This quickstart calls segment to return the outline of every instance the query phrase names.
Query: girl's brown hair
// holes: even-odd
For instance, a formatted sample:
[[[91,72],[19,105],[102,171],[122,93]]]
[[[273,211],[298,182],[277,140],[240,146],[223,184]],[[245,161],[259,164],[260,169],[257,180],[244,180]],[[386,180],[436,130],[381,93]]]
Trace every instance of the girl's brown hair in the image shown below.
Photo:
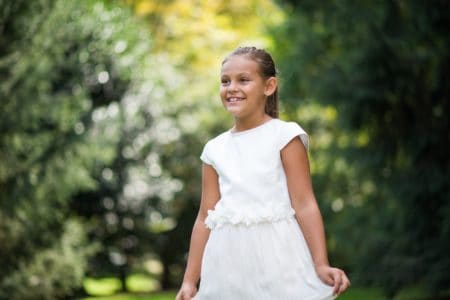
[[[244,55],[248,57],[258,63],[262,76],[267,79],[271,77],[276,77],[277,73],[274,62],[271,56],[268,52],[263,49],[259,49],[255,47],[238,47],[232,52],[223,60],[222,65],[228,60],[231,56]],[[278,86],[273,93],[267,97],[265,108],[265,112],[269,115],[274,118],[278,118],[279,114],[278,109]]]

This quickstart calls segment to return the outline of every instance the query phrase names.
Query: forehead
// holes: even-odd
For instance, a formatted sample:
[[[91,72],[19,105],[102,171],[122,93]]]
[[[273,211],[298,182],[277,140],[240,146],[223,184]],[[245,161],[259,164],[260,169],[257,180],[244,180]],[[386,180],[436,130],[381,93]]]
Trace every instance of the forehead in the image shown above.
[[[230,75],[244,73],[251,73],[249,74],[258,73],[259,71],[259,66],[257,62],[249,58],[244,55],[236,55],[229,57],[226,61],[222,66],[221,71],[221,75]]]

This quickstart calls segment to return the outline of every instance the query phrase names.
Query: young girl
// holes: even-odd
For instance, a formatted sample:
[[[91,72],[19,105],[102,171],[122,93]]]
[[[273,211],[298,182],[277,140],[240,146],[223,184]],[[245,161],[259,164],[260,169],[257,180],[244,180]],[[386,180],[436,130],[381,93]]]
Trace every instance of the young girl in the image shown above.
[[[349,280],[343,271],[329,266],[326,249],[323,221],[314,196],[309,172],[308,149],[309,136],[297,123],[278,120],[277,80],[274,63],[270,55],[264,50],[251,47],[239,47],[222,62],[220,95],[223,105],[234,118],[234,127],[207,142],[200,157],[203,162],[202,171],[202,191],[200,209],[193,229],[187,265],[182,285],[175,300],[326,300],[335,298],[350,286]],[[197,284],[200,279],[198,293]]]

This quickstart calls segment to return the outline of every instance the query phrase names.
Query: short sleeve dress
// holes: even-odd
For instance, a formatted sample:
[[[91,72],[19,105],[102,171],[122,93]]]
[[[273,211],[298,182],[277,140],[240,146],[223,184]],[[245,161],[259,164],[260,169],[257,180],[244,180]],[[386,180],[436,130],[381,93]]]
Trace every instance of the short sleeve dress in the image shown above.
[[[206,143],[200,156],[201,160],[215,169],[219,177],[220,198],[205,220],[205,225],[211,230],[202,259],[200,285],[195,300],[327,300],[334,299],[332,286],[327,285],[320,280],[315,271],[311,254],[295,216],[295,212],[291,205],[285,174],[282,164],[280,152],[285,145],[294,138],[300,138],[307,151],[309,147],[309,139],[307,134],[296,122],[288,122],[274,118],[256,127],[238,132],[226,131]]]

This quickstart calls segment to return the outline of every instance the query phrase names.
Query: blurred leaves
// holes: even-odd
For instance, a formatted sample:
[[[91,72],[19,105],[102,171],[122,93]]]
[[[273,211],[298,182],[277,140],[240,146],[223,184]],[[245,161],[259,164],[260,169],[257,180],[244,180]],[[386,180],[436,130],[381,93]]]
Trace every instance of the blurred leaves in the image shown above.
[[[317,154],[321,167],[315,178],[319,199],[324,199],[326,218],[332,238],[330,242],[332,256],[352,270],[355,278],[361,282],[382,286],[390,297],[406,286],[421,283],[436,295],[449,284],[450,277],[443,270],[449,267],[448,251],[450,244],[444,236],[450,216],[448,212],[449,165],[447,140],[449,124],[444,112],[449,112],[448,66],[449,62],[448,47],[449,9],[447,1],[435,1],[425,4],[420,1],[384,1],[372,2],[332,1],[325,3],[310,1],[284,1],[284,8],[290,13],[284,26],[273,29],[283,70],[287,70],[282,91],[289,107],[308,111],[317,105],[331,105],[337,112],[336,122],[304,119],[320,143],[325,130],[332,138],[325,149]],[[337,214],[329,214],[325,205],[344,208]],[[340,195],[341,200],[333,200],[334,195]]]
[[[407,285],[422,284],[435,293],[448,285],[450,214],[449,202],[448,119],[448,6],[447,1],[386,1],[372,2],[332,1],[187,1],[109,0],[100,1],[19,0],[0,2],[0,243],[0,299],[47,299],[77,294],[83,275],[116,275],[123,280],[131,270],[144,270],[147,258],[160,263],[157,274],[162,289],[178,286],[186,259],[190,234],[200,200],[200,151],[207,140],[232,126],[232,119],[221,106],[218,95],[220,64],[225,55],[239,45],[255,45],[273,51],[281,76],[281,115],[283,119],[298,121],[311,137],[311,168],[316,195],[325,219],[331,260],[351,273],[352,281],[382,286],[390,297]]]
[[[144,17],[147,21],[154,40],[156,50],[169,54],[173,60],[173,64],[205,71],[212,67],[217,71],[218,62],[229,52],[242,42],[266,46],[270,41],[271,37],[263,34],[265,29],[263,26],[279,24],[282,20],[283,14],[272,1],[240,1],[236,0],[228,1],[189,1],[177,0],[173,1],[133,0],[124,0],[124,2],[132,6],[138,16]]]
[[[99,135],[93,121],[96,109],[120,100],[134,79],[132,69],[146,49],[134,46],[141,39],[138,32],[134,35],[129,34],[134,25],[121,22],[126,15],[131,16],[126,10],[108,10],[101,2],[81,3],[62,1],[30,1],[1,2],[2,19],[1,26],[3,40],[0,47],[0,85],[2,109],[0,113],[0,207],[0,244],[4,245],[0,251],[0,262],[2,269],[0,276],[0,289],[6,293],[0,295],[1,299],[49,299],[70,294],[79,288],[86,268],[87,255],[92,253],[82,236],[89,224],[77,225],[72,221],[73,215],[69,210],[69,200],[78,191],[96,189],[97,183],[91,172],[96,165],[110,162],[114,157],[112,135]]]
[[[87,244],[83,226],[78,221],[70,220],[64,224],[64,230],[60,239],[56,240],[54,245],[49,248],[34,252],[32,258],[19,264],[18,268],[9,274],[2,282],[2,288],[0,291],[0,298],[5,299],[51,299],[63,297],[81,285],[84,277],[88,257],[99,248],[94,244]]]

